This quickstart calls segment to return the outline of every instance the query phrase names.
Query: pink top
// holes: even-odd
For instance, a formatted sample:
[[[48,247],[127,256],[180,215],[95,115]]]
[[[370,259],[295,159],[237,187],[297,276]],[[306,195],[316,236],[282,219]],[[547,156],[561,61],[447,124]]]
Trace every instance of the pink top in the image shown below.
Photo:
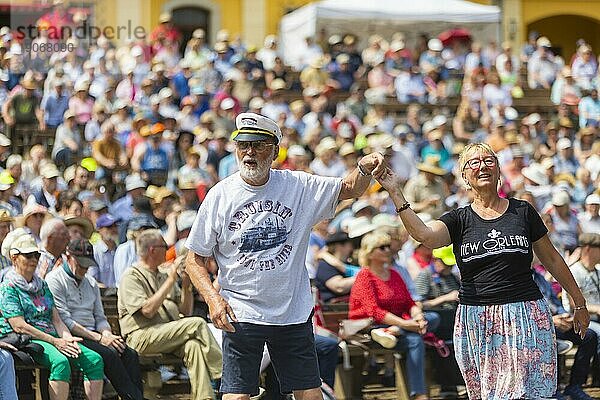
[[[69,101],[69,108],[75,115],[75,119],[78,124],[85,124],[91,119],[93,106],[94,103],[92,99],[88,97],[83,101],[77,97],[73,96]]]

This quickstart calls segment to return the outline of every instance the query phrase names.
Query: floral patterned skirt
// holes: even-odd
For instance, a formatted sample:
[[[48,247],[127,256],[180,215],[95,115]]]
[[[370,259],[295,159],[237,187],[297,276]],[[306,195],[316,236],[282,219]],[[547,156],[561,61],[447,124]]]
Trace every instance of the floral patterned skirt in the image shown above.
[[[457,311],[454,332],[454,342],[456,358],[467,387],[469,399],[494,400],[528,399],[551,398],[556,391],[557,377],[557,367],[556,338],[551,314],[545,299],[533,301],[519,302],[500,305],[478,306],[460,305]]]

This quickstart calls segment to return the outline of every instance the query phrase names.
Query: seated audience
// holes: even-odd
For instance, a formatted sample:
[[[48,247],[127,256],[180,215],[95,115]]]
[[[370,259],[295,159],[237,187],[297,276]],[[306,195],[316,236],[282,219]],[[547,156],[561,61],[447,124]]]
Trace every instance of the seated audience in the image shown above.
[[[96,266],[92,246],[86,239],[73,239],[67,247],[67,264],[50,272],[46,277],[46,281],[51,291],[61,318],[73,335],[83,338],[82,344],[101,355],[104,362],[104,372],[121,398],[129,400],[143,400],[143,389],[138,356],[136,352],[126,345],[124,339],[118,335],[114,335],[104,313],[101,296],[98,285],[94,278],[87,274],[89,267]]]
[[[0,308],[2,312],[0,319],[0,335],[5,336],[12,332],[29,335],[33,338],[32,342],[43,347],[43,353],[31,353],[33,360],[49,369],[49,392],[51,400],[64,400],[68,398],[72,367],[80,369],[84,377],[84,387],[86,395],[90,400],[100,400],[102,396],[104,365],[100,355],[81,344],[81,338],[72,336],[60,316],[47,283],[35,274],[40,251],[33,237],[27,234],[15,235],[5,238],[12,243],[4,247],[14,266],[6,275],[4,281],[0,287]]]
[[[189,374],[191,386],[191,400],[215,399],[215,395],[211,382],[221,378],[222,370],[222,353],[204,319],[190,316],[193,306],[193,289],[189,275],[180,269],[184,265],[182,257],[165,267],[165,273],[158,270],[165,261],[167,246],[159,230],[151,229],[142,232],[136,239],[136,250],[140,260],[124,273],[118,289],[118,308],[121,331],[128,345],[141,354],[172,353],[182,357]],[[181,278],[181,286],[176,282]],[[181,319],[180,314],[186,316]]]

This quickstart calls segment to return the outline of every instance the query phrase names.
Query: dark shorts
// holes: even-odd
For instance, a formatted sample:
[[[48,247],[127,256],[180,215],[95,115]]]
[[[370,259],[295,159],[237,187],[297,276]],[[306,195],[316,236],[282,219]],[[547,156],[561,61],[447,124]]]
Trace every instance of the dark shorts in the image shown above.
[[[266,342],[269,353],[282,393],[289,393],[295,390],[302,390],[316,388],[321,386],[312,323],[309,321],[305,323],[283,326],[272,326],[247,323],[234,323],[235,333],[223,332],[223,371],[220,389],[221,393],[244,394],[254,394],[258,393],[260,369],[264,346]]]

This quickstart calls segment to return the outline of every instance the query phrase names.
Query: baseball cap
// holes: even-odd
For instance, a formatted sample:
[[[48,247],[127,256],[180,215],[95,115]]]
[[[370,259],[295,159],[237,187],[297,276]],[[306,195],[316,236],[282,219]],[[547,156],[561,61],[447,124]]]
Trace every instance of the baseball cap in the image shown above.
[[[556,144],[557,149],[562,150],[572,147],[572,143],[571,143],[570,139],[566,138],[562,138],[558,140],[557,145]]]
[[[18,254],[28,254],[32,253],[39,252],[39,248],[37,245],[33,236],[29,234],[23,234],[19,236],[12,241],[9,252],[11,255]]]
[[[196,211],[192,210],[184,210],[177,218],[176,223],[177,231],[180,232],[191,228],[195,220],[196,216]]]
[[[552,199],[551,201],[553,206],[560,207],[569,204],[570,200],[569,194],[565,191],[561,190],[553,194]]]
[[[125,181],[126,191],[129,191],[140,188],[146,188],[146,182],[142,179],[140,175],[136,174],[133,174],[128,176]]]
[[[272,120],[264,116],[258,114],[245,112],[240,114],[236,117],[236,126],[237,130],[232,133],[232,139],[236,141],[254,141],[263,140],[267,138],[274,138],[277,144],[279,143],[282,137],[281,131],[277,124]]]
[[[456,258],[453,252],[452,244],[441,248],[433,249],[432,253],[434,257],[441,259],[444,264],[448,266],[452,266],[456,264]]]
[[[600,205],[600,195],[594,193],[587,196],[585,202],[586,205]]]
[[[111,214],[107,213],[102,215],[96,220],[96,228],[98,229],[108,227],[115,225],[117,221]]]
[[[7,147],[11,145],[11,141],[8,137],[1,133],[0,134],[0,146],[3,147]]]
[[[93,251],[93,247],[89,241],[85,239],[75,239],[70,241],[67,247],[67,251],[77,260],[81,267],[86,268],[97,265],[94,259]]]
[[[97,211],[101,211],[103,209],[107,209],[108,205],[102,200],[97,198],[92,198],[89,202],[88,208],[92,211],[97,212]]]
[[[49,163],[45,165],[40,169],[40,173],[43,178],[51,179],[60,176],[60,173],[58,169],[54,164]]]

